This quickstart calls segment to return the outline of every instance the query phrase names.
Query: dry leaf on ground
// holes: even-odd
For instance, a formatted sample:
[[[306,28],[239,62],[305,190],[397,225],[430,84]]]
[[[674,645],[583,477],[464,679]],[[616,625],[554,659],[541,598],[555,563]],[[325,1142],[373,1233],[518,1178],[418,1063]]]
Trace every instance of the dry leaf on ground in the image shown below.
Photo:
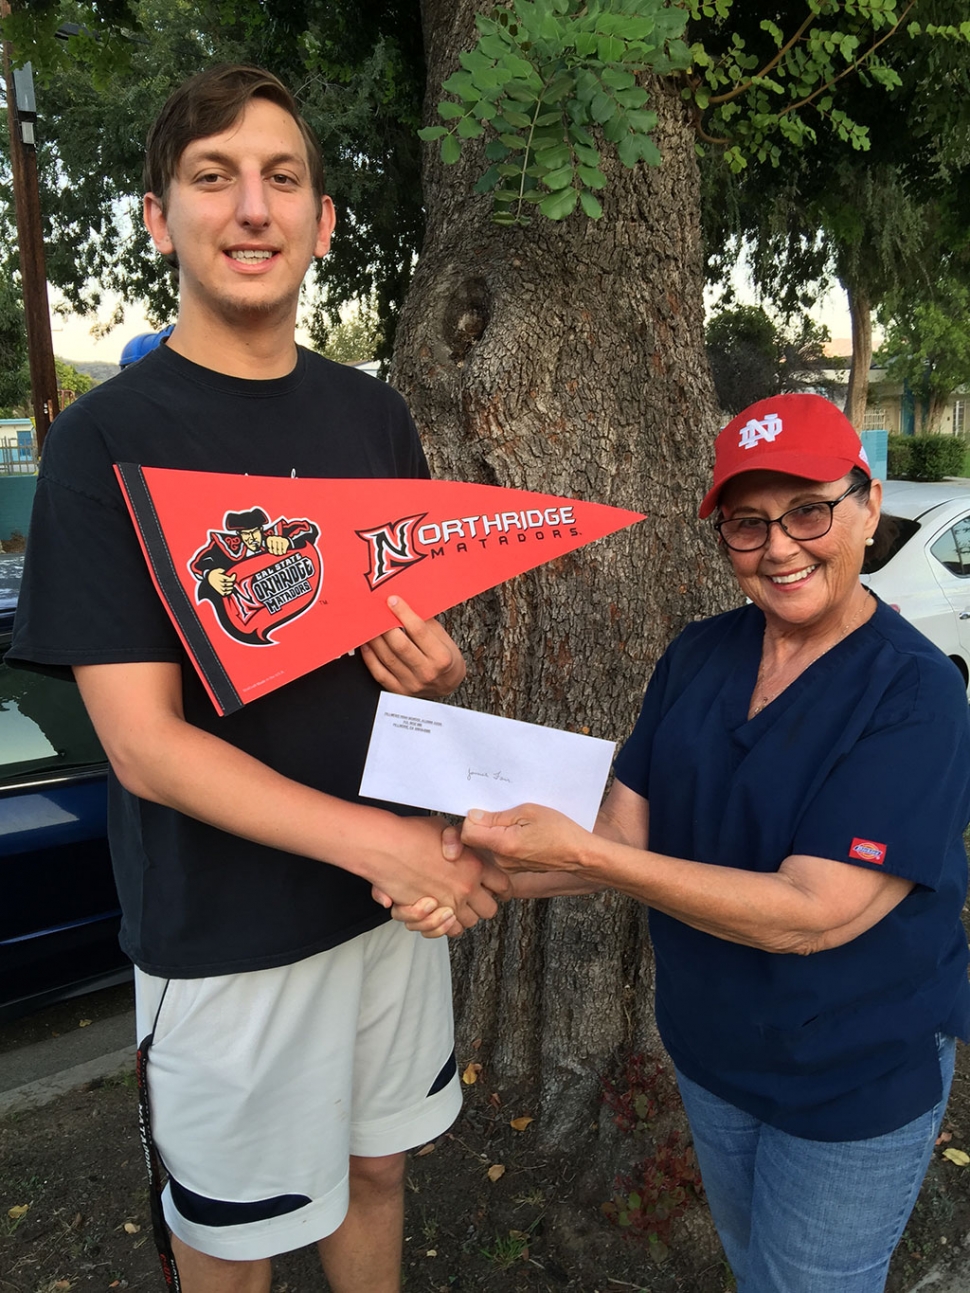
[[[500,1164],[495,1164],[490,1166],[487,1173],[488,1179],[494,1183],[500,1179],[505,1173],[506,1169],[504,1165]]]
[[[521,1116],[510,1120],[510,1125],[515,1131],[522,1132],[535,1120],[530,1116]]]
[[[964,1167],[970,1164],[970,1155],[963,1151],[955,1148],[949,1148],[943,1151],[943,1157],[959,1166]]]
[[[474,1085],[482,1071],[482,1064],[475,1062],[470,1062],[467,1066],[462,1075],[462,1080],[465,1085]]]

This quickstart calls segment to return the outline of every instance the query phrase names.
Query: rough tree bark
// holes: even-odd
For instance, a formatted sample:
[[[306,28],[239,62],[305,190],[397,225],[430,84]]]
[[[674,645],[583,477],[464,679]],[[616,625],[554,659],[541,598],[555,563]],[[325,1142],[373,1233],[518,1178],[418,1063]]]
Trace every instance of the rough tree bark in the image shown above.
[[[450,627],[467,652],[471,670],[457,703],[620,741],[630,732],[653,662],[684,623],[731,605],[738,595],[695,512],[708,480],[717,410],[704,349],[698,179],[693,138],[674,87],[655,85],[663,166],[629,172],[615,166],[598,223],[576,215],[557,225],[538,217],[526,230],[492,224],[489,201],[471,192],[482,167],[481,154],[467,145],[459,164],[443,167],[434,144],[425,157],[426,240],[400,323],[392,379],[410,402],[436,475],[598,500],[648,513],[648,521],[479,597],[453,614]],[[652,1010],[652,961],[643,909],[616,894],[514,905],[454,946],[459,1061],[478,1057],[505,1083],[530,1083],[542,1099],[541,1135],[549,1145],[586,1133],[610,1058],[627,1047],[656,1049]],[[428,120],[461,50],[474,44],[474,0],[423,0],[422,13],[428,69]]]
[[[856,430],[862,430],[867,404],[869,376],[873,348],[872,341],[872,305],[868,292],[860,285],[846,287],[849,305],[852,333],[852,358],[844,412]]]

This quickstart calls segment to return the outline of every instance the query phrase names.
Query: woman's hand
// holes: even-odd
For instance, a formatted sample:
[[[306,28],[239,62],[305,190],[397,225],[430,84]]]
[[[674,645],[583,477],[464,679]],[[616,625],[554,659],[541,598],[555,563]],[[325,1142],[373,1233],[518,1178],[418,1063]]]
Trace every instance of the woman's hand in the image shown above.
[[[462,827],[461,842],[476,850],[486,850],[494,855],[495,862],[506,871],[579,871],[590,834],[563,814],[552,809],[531,804],[526,804],[512,809],[494,813],[476,809],[470,810]]]

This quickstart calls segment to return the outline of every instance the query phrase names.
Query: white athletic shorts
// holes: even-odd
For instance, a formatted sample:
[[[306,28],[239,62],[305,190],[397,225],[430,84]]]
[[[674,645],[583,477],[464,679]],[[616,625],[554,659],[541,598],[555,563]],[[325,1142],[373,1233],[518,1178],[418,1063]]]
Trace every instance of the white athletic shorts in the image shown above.
[[[441,1134],[456,1118],[462,1102],[453,1049],[453,1021],[447,939],[425,940],[392,920],[344,944],[285,967],[208,978],[167,980],[135,971],[138,1040],[153,1035],[147,1066],[152,1136],[170,1179],[163,1196],[164,1216],[172,1232],[195,1250],[229,1260],[255,1260],[310,1244],[338,1229],[348,1209],[348,1156],[377,1157],[403,1151]]]

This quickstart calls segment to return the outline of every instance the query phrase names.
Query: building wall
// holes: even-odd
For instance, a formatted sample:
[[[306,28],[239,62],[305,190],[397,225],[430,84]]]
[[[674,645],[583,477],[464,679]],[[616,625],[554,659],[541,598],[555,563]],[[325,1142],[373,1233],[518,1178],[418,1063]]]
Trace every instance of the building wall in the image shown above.
[[[27,536],[31,510],[37,479],[36,475],[0,475],[0,543],[9,540],[15,532]]]

